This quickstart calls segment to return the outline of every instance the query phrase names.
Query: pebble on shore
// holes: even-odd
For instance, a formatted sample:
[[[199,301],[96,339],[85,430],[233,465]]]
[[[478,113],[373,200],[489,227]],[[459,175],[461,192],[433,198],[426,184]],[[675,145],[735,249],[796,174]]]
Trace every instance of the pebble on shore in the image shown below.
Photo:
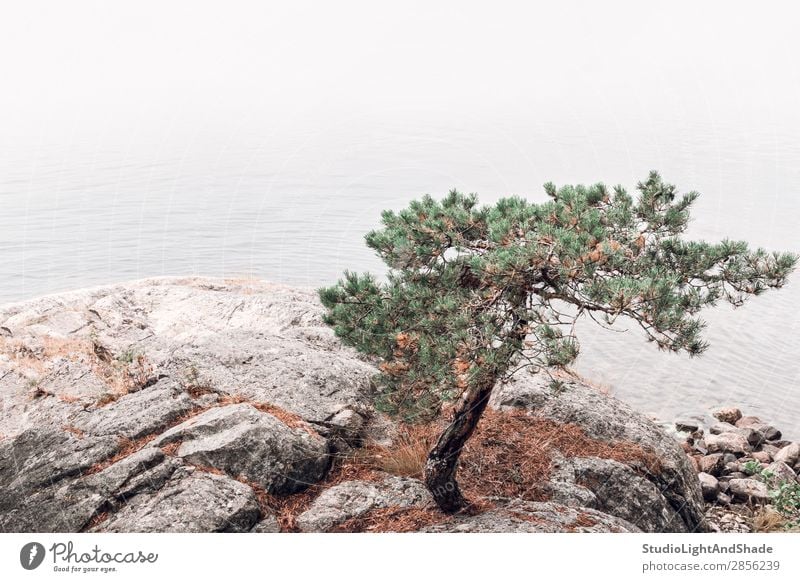
[[[708,504],[706,515],[713,530],[724,532],[751,532],[754,508],[766,506],[771,500],[768,484],[760,472],[768,469],[779,483],[800,483],[800,443],[782,440],[781,431],[755,416],[744,416],[738,407],[725,407],[714,411],[713,416],[718,422],[707,428],[699,421],[682,419],[675,422],[675,427],[683,441],[682,445],[697,473],[704,499]]]

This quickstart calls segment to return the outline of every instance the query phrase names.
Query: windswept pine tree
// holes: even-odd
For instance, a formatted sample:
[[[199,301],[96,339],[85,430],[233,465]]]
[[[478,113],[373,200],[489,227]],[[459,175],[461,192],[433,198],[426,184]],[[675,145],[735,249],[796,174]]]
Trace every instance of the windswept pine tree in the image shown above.
[[[675,186],[663,182],[658,173],[652,172],[633,198],[621,187],[544,185],[549,200],[537,204],[518,197],[504,198],[492,206],[479,206],[476,196],[451,191],[441,202],[426,195],[399,212],[384,211],[381,229],[366,234],[366,242],[390,268],[386,281],[349,272],[336,285],[319,291],[328,322],[343,341],[380,359],[379,408],[410,420],[427,421],[441,414],[444,402],[453,401],[452,418],[429,454],[425,474],[426,483],[440,508],[451,513],[467,505],[455,478],[460,452],[476,427],[496,383],[520,369],[563,367],[574,361],[580,351],[574,322],[586,316],[607,327],[620,320],[637,322],[648,339],[661,349],[698,355],[708,348],[701,335],[705,324],[696,316],[700,310],[724,300],[738,306],[749,296],[782,286],[798,261],[797,255],[749,249],[746,242],[726,240],[715,244],[682,239],[697,192],[679,195]]]

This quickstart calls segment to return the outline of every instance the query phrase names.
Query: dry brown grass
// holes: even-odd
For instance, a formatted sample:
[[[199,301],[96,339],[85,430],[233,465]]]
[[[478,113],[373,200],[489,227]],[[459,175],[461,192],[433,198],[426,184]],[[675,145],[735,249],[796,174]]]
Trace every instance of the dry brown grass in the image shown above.
[[[547,485],[551,469],[551,460],[556,451],[567,457],[591,456],[619,461],[644,471],[658,472],[659,466],[657,456],[636,444],[627,442],[605,442],[591,439],[576,425],[558,423],[550,420],[528,415],[521,411],[501,413],[487,409],[474,435],[463,451],[459,473],[459,480],[466,495],[472,498],[497,497],[513,497],[536,501],[546,500],[549,496]]]
[[[374,509],[360,516],[344,521],[329,531],[336,533],[359,533],[363,532],[378,533],[392,532],[399,533],[414,532],[428,526],[445,522],[453,519],[453,517],[445,514],[433,507],[391,507],[387,508]]]
[[[201,385],[193,385],[185,385],[183,388],[186,393],[194,399],[198,398],[205,395],[218,393],[213,388]]]
[[[377,468],[392,475],[419,478],[423,475],[427,456],[437,439],[439,430],[437,426],[425,425],[407,425],[399,427],[397,436],[393,444],[389,447],[372,446],[368,448],[372,464]]]
[[[51,361],[57,358],[62,358],[77,362],[84,361],[92,355],[92,342],[85,338],[43,336],[39,338],[26,340],[18,338],[12,338],[0,337],[0,352],[9,356],[15,370],[23,374],[30,373],[43,374],[47,372]]]
[[[66,403],[74,403],[79,401],[81,399],[77,396],[64,394],[60,394],[57,396],[60,401]]]
[[[275,417],[291,428],[301,428],[315,437],[319,437],[319,435],[302,417],[294,413],[288,411],[273,404],[265,402],[258,402],[243,400],[262,412],[267,413]]]
[[[562,371],[558,370],[554,370],[551,372],[557,379],[566,380],[574,379],[586,385],[594,388],[604,395],[609,396],[613,393],[613,389],[611,385],[599,382],[595,380],[589,379],[570,368],[566,368]]]
[[[243,275],[224,279],[225,285],[236,288],[237,292],[242,295],[253,295],[263,288],[263,281],[255,276],[249,275]]]
[[[249,402],[248,399],[240,395],[230,394],[223,394],[219,399],[212,407],[217,406],[224,406],[229,405]]]
[[[240,476],[236,479],[242,483],[251,488],[256,498],[259,508],[262,517],[272,513],[273,509],[270,503],[272,498],[266,490],[265,488],[258,484],[243,478]]]
[[[453,520],[458,515],[478,515],[495,508],[496,504],[480,498],[456,514],[451,515],[443,513],[433,504],[422,507],[401,507],[375,508],[361,515],[342,522],[329,531],[336,533],[358,533],[362,532],[379,533],[399,533],[414,532],[431,525],[446,523]],[[527,521],[535,521],[535,517],[525,514],[521,514]]]
[[[106,511],[101,511],[94,514],[87,524],[80,530],[83,532],[90,531],[94,528],[98,526],[105,521],[110,517],[110,512]]]
[[[90,475],[98,473],[104,470],[110,466],[124,459],[143,448],[158,435],[154,433],[137,439],[131,439],[123,436],[118,437],[119,443],[117,453],[111,457],[92,466],[83,474]]]
[[[545,520],[532,514],[518,511],[512,511],[508,511],[508,515],[515,518],[520,520],[543,525],[547,523]]]
[[[93,349],[93,342],[89,339],[77,337],[68,337],[42,336],[43,350],[43,356],[47,359],[53,359],[57,357],[62,357],[70,359],[91,353]]]
[[[97,406],[104,406],[129,393],[137,391],[149,385],[153,380],[154,368],[146,356],[140,354],[133,357],[131,362],[127,362],[97,357],[93,360],[92,368],[95,373],[110,389],[99,397],[96,402]],[[97,350],[95,348],[92,352],[96,354]]]
[[[44,374],[47,370],[46,362],[42,359],[42,347],[29,345],[20,339],[0,336],[0,353],[9,357],[11,368],[15,371],[24,376],[28,376],[32,374],[39,375]]]
[[[529,500],[543,500],[547,498],[547,491],[544,487],[550,472],[550,443],[547,439],[552,438],[551,430],[536,432],[525,416],[512,416],[486,411],[474,435],[466,445],[461,458],[458,478],[464,492],[469,498],[500,497],[517,497]]]
[[[146,386],[153,378],[153,366],[144,355],[132,356],[130,361],[121,361],[114,358],[110,351],[95,340],[85,337],[71,337],[44,336],[28,340],[0,337],[0,352],[9,356],[14,370],[22,376],[44,376],[51,370],[53,361],[57,359],[64,359],[89,366],[94,374],[108,386],[108,391],[101,396],[95,404],[102,406],[113,402],[123,395]],[[58,397],[65,402],[75,402],[77,398],[65,395]]]
[[[182,443],[181,439],[175,441],[161,447],[162,452],[166,455],[171,456],[175,456]]]
[[[124,394],[120,393],[107,392],[102,394],[96,399],[95,404],[98,407],[103,407],[114,402],[120,398]]]
[[[215,467],[209,466],[207,465],[193,464],[194,469],[199,471],[216,475],[221,476],[229,476],[225,472]]]
[[[586,513],[580,512],[577,517],[572,527],[591,527],[599,523],[595,519]]]
[[[758,509],[753,517],[752,524],[753,532],[758,533],[785,532],[786,521],[782,515],[771,507],[767,506]]]
[[[62,427],[63,430],[72,434],[79,438],[83,438],[84,436],[84,432],[80,429],[76,427],[70,425],[66,425]]]

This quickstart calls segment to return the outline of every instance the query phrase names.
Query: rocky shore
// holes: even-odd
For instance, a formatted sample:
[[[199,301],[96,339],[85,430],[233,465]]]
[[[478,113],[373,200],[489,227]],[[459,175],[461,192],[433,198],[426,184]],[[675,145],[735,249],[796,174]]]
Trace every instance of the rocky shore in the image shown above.
[[[674,425],[681,437],[682,445],[698,475],[704,499],[709,504],[706,514],[713,530],[726,532],[775,531],[797,528],[800,524],[800,508],[797,504],[800,499],[800,443],[784,440],[779,429],[754,416],[744,416],[739,408],[725,407],[712,413],[717,422],[707,426],[695,420],[679,420]]]
[[[473,506],[463,514],[449,517],[437,511],[420,479],[425,454],[440,427],[408,426],[386,417],[372,407],[375,363],[341,344],[322,320],[323,310],[314,292],[247,280],[160,278],[73,292],[0,307],[0,532],[64,532],[290,532],[367,531],[508,532],[688,532],[720,529],[714,509],[756,507],[768,477],[748,472],[748,460],[787,474],[797,469],[796,447],[758,422],[721,415],[719,428],[687,427],[684,445],[650,419],[571,373],[522,374],[496,387],[488,411],[462,457],[459,479]]]

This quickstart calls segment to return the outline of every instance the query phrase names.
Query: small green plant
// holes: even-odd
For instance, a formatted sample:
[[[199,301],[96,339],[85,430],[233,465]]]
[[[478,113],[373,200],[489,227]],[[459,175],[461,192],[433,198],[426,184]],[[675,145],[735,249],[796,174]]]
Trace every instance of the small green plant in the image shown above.
[[[761,473],[761,466],[759,462],[755,460],[747,460],[742,467],[743,471],[749,475],[753,475],[757,473]]]
[[[121,395],[117,393],[106,391],[101,394],[98,398],[95,403],[96,406],[101,407],[105,406],[114,402],[119,399]]]
[[[767,485],[773,508],[784,518],[784,529],[792,529],[800,527],[800,484],[795,481],[779,480],[777,475],[772,471],[765,469],[753,473],[760,475]],[[747,466],[750,462],[745,464],[745,471]]]
[[[195,398],[199,397],[203,395],[218,392],[209,383],[202,378],[202,374],[194,364],[189,364],[183,371],[183,375],[180,382],[183,390]]]
[[[770,491],[773,506],[787,521],[786,528],[800,527],[800,484],[784,481],[774,489]]]
[[[201,382],[200,377],[200,373],[196,366],[192,364],[184,370],[184,375],[185,385],[191,387],[199,386]]]
[[[129,348],[117,356],[117,360],[122,363],[127,364],[133,364],[137,359],[140,354],[138,351],[132,348]]]

